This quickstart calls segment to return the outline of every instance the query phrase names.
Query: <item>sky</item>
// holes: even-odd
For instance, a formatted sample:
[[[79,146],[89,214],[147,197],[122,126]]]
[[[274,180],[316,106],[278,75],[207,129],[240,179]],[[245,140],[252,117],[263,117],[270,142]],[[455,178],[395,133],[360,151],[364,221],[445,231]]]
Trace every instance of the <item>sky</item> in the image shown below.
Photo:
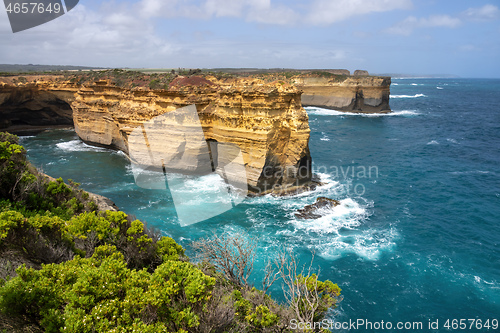
[[[0,63],[17,64],[75,65],[118,68],[207,68],[236,67],[317,69],[330,68],[367,70],[371,73],[450,74],[466,77],[500,78],[500,0],[246,0],[81,0],[75,8],[61,17],[40,26],[13,34],[4,7],[0,7]]]

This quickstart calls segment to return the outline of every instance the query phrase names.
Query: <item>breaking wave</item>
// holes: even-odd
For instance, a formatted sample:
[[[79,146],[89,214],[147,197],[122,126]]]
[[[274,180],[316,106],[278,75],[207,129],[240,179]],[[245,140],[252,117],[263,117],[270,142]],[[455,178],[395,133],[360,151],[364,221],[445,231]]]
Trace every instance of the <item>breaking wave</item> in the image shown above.
[[[387,113],[361,113],[347,112],[327,109],[316,107],[306,107],[305,109],[309,115],[326,116],[346,116],[369,117],[382,117],[405,116],[415,116],[421,114],[413,110],[407,110],[395,111]]]
[[[109,149],[100,147],[97,147],[86,144],[80,140],[70,140],[72,141],[57,143],[56,146],[60,149],[66,151],[74,152],[87,151],[93,151],[100,152],[109,151]]]
[[[413,95],[390,95],[390,98],[395,98],[393,99],[400,98],[414,98],[427,97],[426,95],[422,94],[417,94]]]

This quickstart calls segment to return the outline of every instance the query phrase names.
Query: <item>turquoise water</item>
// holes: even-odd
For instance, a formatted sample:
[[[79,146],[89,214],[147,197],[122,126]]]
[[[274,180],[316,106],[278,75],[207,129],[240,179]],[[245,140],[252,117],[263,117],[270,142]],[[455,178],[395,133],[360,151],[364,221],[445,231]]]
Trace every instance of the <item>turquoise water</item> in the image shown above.
[[[336,282],[343,290],[344,300],[338,309],[336,320],[342,322],[364,319],[373,322],[423,322],[423,331],[447,331],[443,326],[447,319],[500,319],[500,80],[440,79],[393,79],[391,106],[395,113],[386,115],[355,115],[315,108],[308,108],[311,131],[310,147],[315,170],[327,184],[316,191],[290,198],[249,198],[232,210],[206,221],[183,228],[179,226],[172,201],[168,191],[142,189],[136,186],[129,162],[121,153],[85,145],[70,131],[51,131],[22,139],[31,161],[49,175],[77,180],[84,189],[109,197],[122,209],[171,236],[188,249],[191,241],[213,233],[245,231],[259,238],[259,255],[253,278],[258,288],[263,263],[277,245],[292,246],[304,264],[311,258],[311,251],[315,252],[315,266],[321,270],[321,277]],[[340,200],[341,204],[315,220],[297,220],[293,213],[319,196],[326,196]],[[192,190],[197,194],[208,190],[218,179],[212,175],[202,179],[200,188]],[[439,321],[439,330],[428,330],[428,321]],[[280,298],[280,285],[276,285],[273,292]]]

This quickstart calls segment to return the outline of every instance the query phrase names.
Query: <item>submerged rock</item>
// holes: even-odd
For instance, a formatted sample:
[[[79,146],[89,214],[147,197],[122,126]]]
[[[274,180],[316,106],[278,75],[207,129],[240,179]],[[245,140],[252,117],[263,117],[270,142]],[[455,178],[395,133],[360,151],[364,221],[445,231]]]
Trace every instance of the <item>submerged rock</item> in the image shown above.
[[[340,202],[334,199],[323,197],[318,197],[315,203],[308,205],[303,208],[298,210],[295,214],[296,217],[302,219],[316,219],[321,217],[323,215],[317,214],[320,209],[326,209],[335,207],[341,204]]]

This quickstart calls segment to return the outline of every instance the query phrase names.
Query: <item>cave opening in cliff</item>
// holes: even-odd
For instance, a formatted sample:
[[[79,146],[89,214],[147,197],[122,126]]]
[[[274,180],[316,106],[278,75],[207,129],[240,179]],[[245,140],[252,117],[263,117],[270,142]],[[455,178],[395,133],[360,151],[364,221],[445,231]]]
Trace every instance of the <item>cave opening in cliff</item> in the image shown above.
[[[0,110],[3,118],[0,122],[0,129],[15,132],[19,129],[28,129],[32,127],[71,126],[73,126],[73,111],[69,103],[55,94],[44,91],[36,91],[24,89],[20,89],[17,91],[13,91],[0,105]]]

